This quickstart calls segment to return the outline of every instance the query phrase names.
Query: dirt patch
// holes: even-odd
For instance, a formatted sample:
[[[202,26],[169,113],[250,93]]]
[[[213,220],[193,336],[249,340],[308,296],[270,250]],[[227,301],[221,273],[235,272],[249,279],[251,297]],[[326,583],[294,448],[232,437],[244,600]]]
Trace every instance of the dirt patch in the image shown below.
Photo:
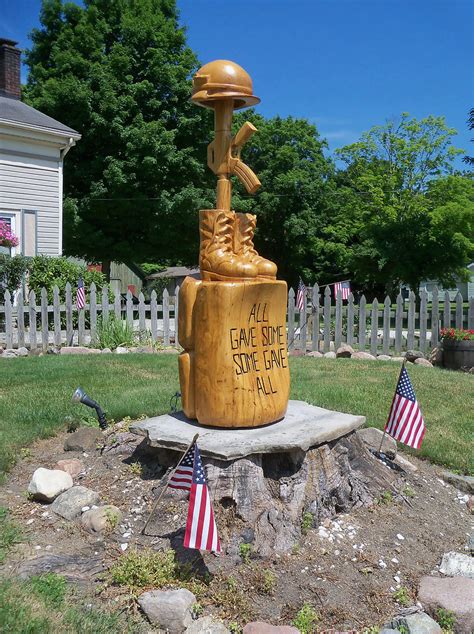
[[[398,611],[397,590],[406,588],[411,603],[415,603],[419,577],[431,572],[439,563],[443,553],[452,550],[463,551],[473,523],[461,494],[438,477],[438,468],[410,456],[419,471],[404,476],[403,490],[406,501],[390,492],[383,495],[379,503],[324,521],[323,525],[310,529],[291,553],[262,560],[254,557],[250,546],[245,564],[239,556],[217,556],[184,549],[182,545],[187,507],[186,494],[176,491],[167,492],[147,530],[148,535],[140,535],[165,470],[139,439],[120,442],[120,434],[127,432],[123,426],[109,433],[106,451],[63,452],[64,434],[35,443],[28,455],[17,464],[0,491],[0,505],[9,508],[12,516],[22,527],[26,541],[11,552],[0,571],[2,575],[25,576],[53,568],[70,580],[96,592],[103,602],[116,601],[118,605],[133,604],[129,594],[104,583],[109,566],[134,549],[175,549],[177,560],[190,562],[198,574],[207,573],[207,586],[199,600],[204,612],[242,624],[251,618],[279,624],[289,624],[304,603],[310,603],[319,614],[318,629],[333,628],[359,630],[382,623]],[[58,460],[76,457],[85,464],[85,472],[74,482],[99,492],[102,503],[113,504],[123,511],[123,519],[112,534],[101,536],[89,534],[82,529],[79,520],[67,521],[51,512],[50,505],[30,501],[25,493],[31,476],[38,466],[53,468]],[[218,508],[216,512],[218,523],[235,522],[231,508]]]

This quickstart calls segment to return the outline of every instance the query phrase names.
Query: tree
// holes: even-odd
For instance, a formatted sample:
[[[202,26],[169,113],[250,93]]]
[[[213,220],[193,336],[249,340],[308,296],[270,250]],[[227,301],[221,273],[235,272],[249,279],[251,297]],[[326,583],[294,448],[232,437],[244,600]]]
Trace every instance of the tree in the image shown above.
[[[236,116],[235,127],[236,131],[245,120],[250,120],[259,130],[243,150],[243,160],[255,171],[263,185],[255,196],[245,196],[243,188],[237,185],[234,207],[237,211],[251,211],[257,215],[256,247],[260,254],[276,262],[279,268],[278,276],[293,284],[297,283],[300,275],[308,282],[321,281],[340,271],[338,260],[339,238],[331,212],[329,179],[333,171],[333,164],[323,153],[328,144],[320,138],[315,126],[303,119],[273,117],[267,120],[252,111],[246,111]],[[333,241],[327,240],[333,232]]]
[[[211,123],[208,112],[189,103],[191,91],[190,77],[198,65],[195,55],[186,45],[184,29],[180,28],[174,0],[86,0],[82,6],[57,0],[42,0],[41,28],[32,31],[33,45],[26,58],[30,71],[24,96],[28,103],[79,131],[83,137],[67,157],[64,184],[64,244],[66,253],[93,260],[146,261],[168,260],[194,263],[197,256],[197,211],[209,203],[209,179],[205,171],[205,148]]]
[[[468,122],[467,120],[469,130],[473,131],[474,127],[474,108],[473,108],[469,110]],[[474,157],[466,156],[464,156],[463,159],[464,162],[469,165],[474,165]],[[474,139],[470,139],[473,143]]]
[[[383,126],[374,127],[357,142],[338,151],[338,157],[348,165],[346,171],[338,175],[339,185],[347,200],[352,199],[349,212],[354,218],[352,244],[348,265],[353,271],[355,280],[364,288],[377,292],[383,289],[391,293],[404,283],[416,290],[423,279],[453,280],[456,275],[465,275],[465,267],[474,252],[472,227],[474,208],[472,180],[461,176],[450,176],[453,172],[452,161],[461,151],[452,147],[451,138],[457,131],[447,127],[444,118],[431,116],[419,121],[403,114],[399,123],[389,122]]]

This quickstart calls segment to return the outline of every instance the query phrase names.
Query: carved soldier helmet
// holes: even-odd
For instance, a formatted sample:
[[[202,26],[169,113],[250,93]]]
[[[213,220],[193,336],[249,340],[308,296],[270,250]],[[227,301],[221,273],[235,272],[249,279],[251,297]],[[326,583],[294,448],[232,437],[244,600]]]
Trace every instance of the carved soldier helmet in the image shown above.
[[[220,100],[228,98],[232,98],[234,103],[234,109],[238,109],[252,106],[257,104],[261,101],[257,96],[253,95],[253,86],[251,78],[243,68],[234,62],[225,60],[216,60],[205,65],[197,71],[193,79],[193,86],[192,101],[204,107],[214,108],[214,100]]]

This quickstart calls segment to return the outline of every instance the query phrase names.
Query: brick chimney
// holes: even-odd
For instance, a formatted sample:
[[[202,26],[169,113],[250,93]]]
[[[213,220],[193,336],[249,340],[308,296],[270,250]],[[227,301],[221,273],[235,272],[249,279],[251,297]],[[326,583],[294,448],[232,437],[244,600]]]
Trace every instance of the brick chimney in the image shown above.
[[[3,96],[15,99],[20,99],[21,95],[20,66],[20,62],[21,50],[16,47],[17,42],[0,37],[0,96]]]

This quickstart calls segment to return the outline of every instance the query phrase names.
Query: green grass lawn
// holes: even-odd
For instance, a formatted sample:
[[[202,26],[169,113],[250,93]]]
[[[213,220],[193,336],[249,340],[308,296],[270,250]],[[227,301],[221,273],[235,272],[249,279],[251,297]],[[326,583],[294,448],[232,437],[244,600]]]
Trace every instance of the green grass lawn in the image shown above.
[[[101,404],[110,419],[118,420],[126,416],[156,415],[169,411],[171,397],[179,388],[177,358],[173,355],[128,355],[49,356],[0,360],[0,470],[7,470],[25,447],[37,438],[47,437],[64,428],[66,416],[90,418],[91,410],[70,402],[73,391],[79,385]],[[398,377],[399,365],[392,362],[369,362],[341,359],[340,360],[305,358],[291,358],[292,386],[291,398],[304,400],[322,407],[366,416],[368,425],[383,428]],[[474,426],[474,376],[461,373],[419,367],[409,364],[409,371],[428,429],[421,449],[417,454],[463,472],[473,472],[472,445]]]

